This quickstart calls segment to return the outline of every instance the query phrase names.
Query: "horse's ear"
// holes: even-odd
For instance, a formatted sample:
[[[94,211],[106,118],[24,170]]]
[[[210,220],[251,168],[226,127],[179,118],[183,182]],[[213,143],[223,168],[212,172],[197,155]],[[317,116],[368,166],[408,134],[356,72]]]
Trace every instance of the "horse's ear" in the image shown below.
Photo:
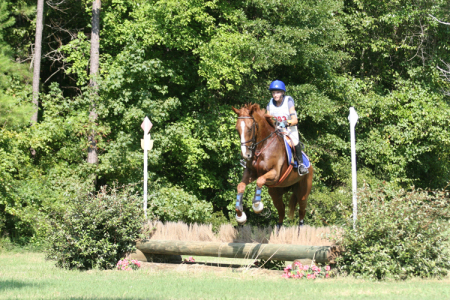
[[[259,104],[252,104],[250,107],[250,115],[254,115],[252,114],[256,111],[259,111],[260,109],[260,108]]]
[[[240,109],[235,109],[237,108],[232,107],[232,109],[236,114],[240,115]]]

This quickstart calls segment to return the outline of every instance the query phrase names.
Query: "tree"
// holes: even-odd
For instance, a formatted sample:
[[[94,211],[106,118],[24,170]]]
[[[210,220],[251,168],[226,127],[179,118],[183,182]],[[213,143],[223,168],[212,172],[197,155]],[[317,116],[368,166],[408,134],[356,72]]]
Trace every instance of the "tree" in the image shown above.
[[[96,76],[98,75],[99,65],[99,55],[100,47],[99,43],[100,23],[100,18],[101,0],[94,0],[92,8],[92,23],[91,40],[90,63],[90,85],[93,90],[93,94],[97,94],[97,81]],[[93,164],[98,164],[98,158],[96,142],[96,136],[95,129],[92,130],[89,136],[89,144],[88,155],[87,162]],[[96,110],[96,106],[94,100],[91,106],[90,116],[91,122],[95,124],[97,120],[98,116]]]
[[[34,63],[33,72],[33,103],[35,107],[35,111],[31,119],[32,125],[38,123],[39,99],[40,72],[41,62],[42,38],[43,26],[43,22],[44,0],[38,0],[37,4],[36,23],[36,31],[34,47],[34,54],[33,59]]]

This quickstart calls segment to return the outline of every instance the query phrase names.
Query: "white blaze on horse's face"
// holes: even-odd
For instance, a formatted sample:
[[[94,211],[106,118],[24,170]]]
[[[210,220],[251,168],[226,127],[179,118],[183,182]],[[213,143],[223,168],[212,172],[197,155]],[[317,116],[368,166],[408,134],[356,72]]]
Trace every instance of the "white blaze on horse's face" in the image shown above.
[[[246,148],[245,144],[244,144],[246,140],[245,139],[245,124],[244,120],[242,120],[240,126],[241,124],[241,147],[242,155],[245,159],[246,158],[247,146]]]

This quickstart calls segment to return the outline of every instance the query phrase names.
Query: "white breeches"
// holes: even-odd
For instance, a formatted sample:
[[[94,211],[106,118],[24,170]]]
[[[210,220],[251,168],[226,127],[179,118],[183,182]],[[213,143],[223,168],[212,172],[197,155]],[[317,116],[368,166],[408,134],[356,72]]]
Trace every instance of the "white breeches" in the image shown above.
[[[296,146],[299,142],[299,134],[297,130],[288,130],[289,133],[288,134],[291,139],[292,139],[294,146]]]

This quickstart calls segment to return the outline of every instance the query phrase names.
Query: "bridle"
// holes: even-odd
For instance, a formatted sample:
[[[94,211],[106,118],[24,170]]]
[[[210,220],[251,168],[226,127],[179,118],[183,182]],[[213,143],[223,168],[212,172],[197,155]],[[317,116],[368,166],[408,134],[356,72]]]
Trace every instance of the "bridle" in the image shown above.
[[[251,132],[252,130],[252,137],[250,140],[243,142],[241,142],[241,146],[244,146],[252,152],[257,146],[258,145],[263,142],[270,138],[275,132],[273,132],[265,138],[262,140],[258,142],[256,142],[256,132],[257,128],[259,131],[259,127],[258,124],[253,117],[249,116],[241,116],[243,117],[238,117],[238,119],[251,119],[253,120],[252,127]],[[248,147],[246,144],[251,142],[251,143]]]
[[[252,130],[252,136],[250,140],[243,142],[241,142],[241,146],[245,146],[246,147],[251,151],[253,151],[256,147],[257,143],[256,142],[256,130],[260,128],[259,127],[257,123],[253,117],[249,116],[245,116],[241,117],[238,117],[238,119],[251,119],[253,120],[252,127],[251,132]],[[245,145],[250,142],[253,143],[249,146]]]

